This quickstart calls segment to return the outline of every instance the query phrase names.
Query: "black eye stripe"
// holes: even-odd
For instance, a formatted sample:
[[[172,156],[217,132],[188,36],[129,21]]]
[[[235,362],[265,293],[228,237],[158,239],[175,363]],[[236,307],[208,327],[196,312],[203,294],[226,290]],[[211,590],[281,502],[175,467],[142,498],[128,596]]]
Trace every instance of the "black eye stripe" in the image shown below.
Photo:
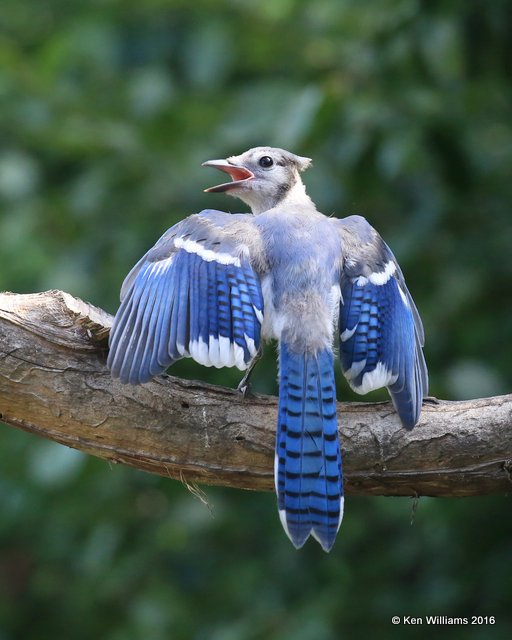
[[[258,164],[263,168],[270,168],[274,163],[273,159],[269,156],[263,156],[259,159]]]

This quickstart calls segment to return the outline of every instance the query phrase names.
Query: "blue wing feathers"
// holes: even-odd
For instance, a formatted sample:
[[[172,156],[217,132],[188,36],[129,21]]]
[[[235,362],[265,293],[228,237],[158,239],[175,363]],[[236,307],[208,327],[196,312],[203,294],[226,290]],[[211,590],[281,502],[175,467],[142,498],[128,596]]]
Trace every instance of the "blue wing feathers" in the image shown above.
[[[198,280],[199,314],[199,325],[197,328],[199,338],[205,345],[208,344],[208,338],[210,331],[210,317],[208,299],[208,263],[203,260],[199,260]],[[212,315],[214,315],[215,310],[211,310],[213,311]]]
[[[242,347],[245,345],[244,334],[243,313],[241,301],[240,297],[240,293],[235,275],[234,270],[231,266],[227,271],[229,288],[231,293],[230,297],[231,305],[231,317],[232,321],[234,342]]]
[[[255,339],[254,326],[254,311],[252,306],[249,288],[242,269],[237,269],[235,274],[238,288],[240,295],[240,300],[242,311],[244,330],[245,334],[253,340]]]
[[[231,343],[233,339],[231,316],[230,293],[226,270],[222,268],[218,264],[217,273],[217,287],[218,307],[219,329],[219,336],[228,338]]]
[[[190,300],[190,341],[197,341],[199,338],[200,328],[200,321],[201,307],[203,304],[199,294],[199,271],[200,263],[204,261],[195,254],[191,254],[188,259],[189,265]]]
[[[207,310],[209,326],[209,333],[215,336],[218,335],[219,328],[218,313],[218,297],[216,263],[215,261],[206,262],[207,272],[207,293],[208,297]]]
[[[162,334],[161,328],[163,324],[164,316],[162,312],[161,295],[164,286],[167,282],[169,278],[166,272],[162,277],[151,283],[153,302],[148,316],[144,317],[144,323],[143,342],[145,346],[141,362],[139,366],[139,382],[147,382],[154,374],[154,370],[162,370],[158,364],[158,357],[160,342],[163,338],[166,342],[167,336]],[[136,367],[135,362],[132,368]]]
[[[247,284],[249,293],[253,307],[262,313],[263,309],[263,298],[260,284],[254,272],[247,261],[243,261],[241,266],[242,268],[243,275]]]
[[[138,340],[138,333],[137,329],[140,324],[140,317],[141,309],[145,309],[145,300],[147,296],[142,289],[133,288],[133,295],[126,303],[122,305],[116,318],[119,318],[119,323],[122,329],[122,333],[114,335],[115,340],[113,341],[115,358],[112,359],[111,367],[113,375],[121,371],[123,376],[128,381],[130,375],[131,363],[134,356],[136,347]],[[141,279],[144,283],[147,279],[147,270],[141,271]]]
[[[390,277],[386,283],[377,285],[367,281],[360,285],[357,279],[346,278],[342,284],[343,302],[340,306],[340,357],[342,368],[354,390],[363,393],[384,386],[388,387],[394,404],[404,426],[411,429],[418,420],[423,394],[426,389],[426,371],[418,336],[415,329],[415,318],[411,306],[405,303],[406,295],[399,290],[400,285],[395,277]],[[354,332],[349,337],[346,332]]]
[[[187,346],[189,342],[190,316],[189,294],[190,282],[190,259],[188,255],[183,255],[183,252],[180,252],[179,258],[186,260],[178,285],[179,288],[177,292],[178,300],[177,314],[173,314],[173,323],[176,322],[176,349],[180,356],[188,356]]]
[[[123,300],[114,321],[110,337],[110,351],[107,363],[113,375],[126,383],[146,382],[153,376],[161,373],[176,360],[190,355],[204,365],[246,367],[259,348],[261,321],[263,302],[259,279],[247,259],[241,259],[239,265],[235,254],[230,258],[235,249],[232,239],[224,244],[219,240],[212,244],[224,258],[216,261],[213,249],[193,249],[201,242],[208,242],[207,234],[213,231],[201,227],[200,215],[189,219],[188,225],[199,225],[199,230],[180,236],[170,229],[130,273],[123,287]],[[190,237],[195,244],[189,248],[175,245],[176,239]],[[232,218],[227,214],[220,218],[211,211],[207,217],[228,224]]]
[[[158,362],[162,365],[162,372],[174,361],[181,357],[177,349],[177,342],[178,322],[180,310],[180,296],[181,282],[186,276],[186,263],[179,251],[174,258],[174,262],[169,284],[169,291],[163,293],[164,296],[161,301],[162,312],[168,316],[163,320],[165,331],[162,333],[158,358]]]
[[[208,304],[207,309],[209,325],[209,330],[208,341],[211,363],[217,367],[220,362],[220,353],[218,336],[220,335],[219,330],[219,310],[217,264],[215,261],[209,261],[207,265],[208,297]]]
[[[355,391],[362,393],[382,387],[387,387],[403,425],[407,428],[412,428],[419,418],[423,397],[428,391],[428,374],[423,354],[424,334],[419,314],[407,288],[401,270],[388,246],[366,220],[360,216],[350,216],[335,222],[341,236],[343,263],[340,286],[342,296],[340,306],[339,326],[340,334],[340,359],[343,371]]]
[[[165,292],[166,288],[172,289],[174,282],[174,277],[175,271],[168,268],[165,273],[165,276],[159,279],[155,294],[158,301],[158,312],[156,322],[151,328],[154,336],[153,349],[150,359],[150,365],[149,372],[152,377],[162,371],[162,368],[168,366],[172,358],[168,350],[168,345],[171,328],[173,309],[176,301],[172,300],[169,304],[165,304]]]
[[[148,286],[141,297],[134,333],[134,338],[138,335],[138,339],[133,340],[133,355],[130,354],[131,360],[131,364],[129,374],[129,382],[133,384],[138,384],[142,382],[146,382],[149,377],[149,372],[144,361],[144,357],[146,350],[149,345],[148,334],[148,326],[152,318],[152,313],[155,301],[155,295],[154,286]]]

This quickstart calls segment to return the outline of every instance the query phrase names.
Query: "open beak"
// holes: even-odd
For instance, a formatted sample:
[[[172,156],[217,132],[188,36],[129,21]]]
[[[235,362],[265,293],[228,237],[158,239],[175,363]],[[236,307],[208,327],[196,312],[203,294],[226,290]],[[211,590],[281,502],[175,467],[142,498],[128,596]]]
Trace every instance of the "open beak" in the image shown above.
[[[253,179],[254,175],[252,172],[244,167],[235,165],[224,159],[220,159],[216,160],[212,160],[202,163],[202,166],[213,167],[231,175],[232,181],[224,183],[205,189],[204,192],[224,192],[229,191],[238,187]]]

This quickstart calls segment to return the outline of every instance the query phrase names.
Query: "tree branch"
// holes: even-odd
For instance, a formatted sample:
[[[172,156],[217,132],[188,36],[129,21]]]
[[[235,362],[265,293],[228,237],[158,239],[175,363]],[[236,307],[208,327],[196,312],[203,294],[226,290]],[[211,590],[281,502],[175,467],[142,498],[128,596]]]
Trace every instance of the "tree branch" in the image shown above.
[[[277,412],[277,398],[259,395],[253,399],[245,399],[234,390],[164,376],[140,387],[124,386],[112,380],[105,365],[106,343],[112,319],[107,313],[58,290],[33,295],[0,294],[0,418],[3,422],[99,457],[188,482],[198,482],[267,491],[273,488],[274,435]],[[354,494],[464,496],[511,491],[512,483],[512,395],[460,402],[450,402],[427,399],[420,424],[410,433],[402,428],[390,403],[339,403],[338,409],[347,491]]]

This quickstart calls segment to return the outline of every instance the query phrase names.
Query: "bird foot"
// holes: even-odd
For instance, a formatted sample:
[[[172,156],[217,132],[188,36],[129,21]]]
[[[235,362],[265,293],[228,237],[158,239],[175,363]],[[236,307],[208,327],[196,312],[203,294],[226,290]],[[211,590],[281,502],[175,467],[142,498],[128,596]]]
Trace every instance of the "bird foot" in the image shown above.
[[[260,358],[262,354],[261,346],[257,353],[253,358],[250,363],[248,368],[244,376],[238,385],[237,390],[242,394],[244,398],[254,398],[255,396],[251,389],[250,380],[252,373],[257,362]]]
[[[245,381],[243,379],[237,387],[237,391],[241,393],[242,394],[244,398],[253,398],[256,396],[255,395],[252,390],[251,385],[250,383]]]

